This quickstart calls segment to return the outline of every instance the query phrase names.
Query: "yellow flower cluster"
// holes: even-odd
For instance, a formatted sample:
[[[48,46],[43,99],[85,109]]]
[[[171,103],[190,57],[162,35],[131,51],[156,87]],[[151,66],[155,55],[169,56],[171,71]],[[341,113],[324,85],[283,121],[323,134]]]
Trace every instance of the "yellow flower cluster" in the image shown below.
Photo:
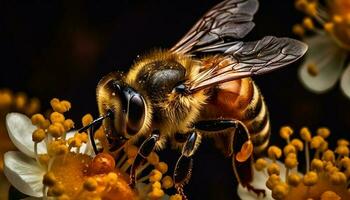
[[[350,192],[346,189],[350,182],[350,177],[349,141],[343,139],[339,140],[337,146],[333,152],[328,147],[327,137],[331,134],[328,128],[320,128],[316,131],[316,135],[312,136],[311,131],[305,127],[300,130],[300,139],[296,138],[290,139],[294,132],[289,126],[280,128],[280,135],[287,143],[282,149],[276,146],[270,146],[268,149],[268,157],[273,161],[269,165],[267,160],[263,158],[258,159],[255,163],[255,169],[258,171],[266,170],[269,176],[266,185],[272,192],[273,198],[286,200],[291,199],[320,199],[324,200],[339,199],[350,199]],[[305,157],[306,168],[304,175],[297,171],[298,166],[301,161],[297,156],[304,153]],[[286,170],[284,174],[285,178],[281,178],[281,171],[280,166],[277,161],[279,159],[284,159],[283,166]],[[312,158],[310,155],[310,150],[315,154]]]
[[[100,140],[104,151],[93,157],[81,151],[83,146],[89,148],[90,143],[89,138],[87,133],[76,133],[72,136],[67,137],[67,132],[74,128],[74,122],[70,119],[66,119],[64,113],[71,109],[71,105],[69,101],[56,99],[50,101],[53,111],[47,119],[41,114],[34,114],[31,119],[32,123],[38,128],[32,132],[32,137],[37,163],[47,170],[43,178],[43,183],[44,187],[43,192],[44,197],[49,196],[53,196],[60,200],[69,199],[110,199],[114,200],[125,199],[158,199],[162,197],[166,194],[166,190],[173,188],[174,184],[172,178],[164,175],[168,170],[167,164],[159,161],[159,157],[154,151],[148,156],[145,163],[136,171],[138,180],[138,183],[145,183],[145,187],[136,191],[128,185],[129,179],[128,172],[138,152],[138,146],[130,145],[123,147],[124,151],[109,152],[108,143],[104,143],[106,136],[103,131],[102,127],[96,131],[96,139]],[[84,127],[93,121],[92,115],[88,114],[81,119]],[[47,149],[47,154],[39,154],[38,149],[38,143],[46,143]],[[183,198],[179,195],[174,195],[169,198],[175,200],[180,200]]]
[[[303,38],[308,32],[326,36],[327,35],[333,40],[335,44],[341,48],[346,50],[350,50],[350,1],[346,0],[339,0],[325,1],[325,3],[321,3],[321,1],[315,0],[295,0],[295,7],[299,10],[303,12],[307,15],[300,24],[294,25],[292,29],[295,34]],[[314,61],[307,64],[307,70],[308,74],[315,77],[320,73],[320,69]]]
[[[6,89],[0,89],[0,109],[1,113],[5,113],[5,114],[11,111],[14,111],[23,112],[24,114],[31,115],[34,113],[39,111],[40,107],[40,102],[38,98],[28,98],[28,97],[25,93],[21,92],[15,93],[10,90]]]
[[[330,35],[339,46],[346,49],[350,50],[350,32],[349,34],[350,26],[350,2],[347,0],[339,0],[327,1],[327,5],[324,5],[317,0],[295,0],[295,7],[299,10],[303,12],[308,16],[304,18],[301,24],[297,24],[293,26],[293,32],[300,36],[304,36],[306,31],[319,32],[324,31]],[[319,29],[317,25],[318,25],[321,27]],[[315,21],[317,24],[315,26]]]

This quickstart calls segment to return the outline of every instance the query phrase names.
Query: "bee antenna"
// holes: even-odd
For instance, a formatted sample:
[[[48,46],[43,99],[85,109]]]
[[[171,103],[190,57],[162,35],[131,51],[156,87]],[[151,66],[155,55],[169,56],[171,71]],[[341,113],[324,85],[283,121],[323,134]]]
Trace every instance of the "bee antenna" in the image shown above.
[[[81,133],[85,131],[91,127],[94,126],[99,123],[106,118],[110,118],[113,117],[113,111],[109,110],[108,111],[106,114],[107,115],[101,116],[98,118],[94,120],[89,124],[85,126],[78,130],[79,133]]]

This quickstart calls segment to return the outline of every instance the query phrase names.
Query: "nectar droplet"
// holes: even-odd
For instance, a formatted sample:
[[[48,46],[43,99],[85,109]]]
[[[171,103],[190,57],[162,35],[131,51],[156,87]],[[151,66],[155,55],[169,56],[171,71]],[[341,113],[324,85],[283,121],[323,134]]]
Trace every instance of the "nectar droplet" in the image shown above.
[[[113,171],[115,167],[115,161],[113,157],[110,154],[106,153],[100,153],[94,157],[91,163],[89,171],[92,174],[106,174]]]

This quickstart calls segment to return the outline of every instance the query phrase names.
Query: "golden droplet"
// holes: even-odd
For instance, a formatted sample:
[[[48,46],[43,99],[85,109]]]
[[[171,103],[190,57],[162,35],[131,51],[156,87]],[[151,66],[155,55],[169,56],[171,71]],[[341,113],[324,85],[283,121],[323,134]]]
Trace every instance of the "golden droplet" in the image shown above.
[[[115,167],[115,161],[113,157],[107,153],[100,153],[94,157],[91,163],[90,169],[90,173],[95,174],[106,174],[113,171]]]
[[[252,140],[249,140],[245,142],[242,146],[240,152],[238,152],[236,156],[236,160],[239,162],[245,162],[251,155],[253,151],[253,145],[251,141]]]

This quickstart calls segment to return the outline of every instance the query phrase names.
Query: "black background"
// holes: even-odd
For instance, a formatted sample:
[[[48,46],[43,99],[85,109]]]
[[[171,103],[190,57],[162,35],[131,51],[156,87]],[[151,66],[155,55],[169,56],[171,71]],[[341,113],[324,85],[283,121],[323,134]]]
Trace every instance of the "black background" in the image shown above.
[[[168,48],[175,44],[199,18],[206,11],[220,1],[198,0],[183,0],[173,1],[155,0],[135,1],[121,0],[117,1],[67,0],[48,1],[38,0],[34,1],[0,1],[0,64],[1,68],[0,87],[10,88],[14,91],[23,91],[29,94],[40,98],[44,109],[48,108],[50,99],[54,97],[71,100],[73,107],[68,115],[77,122],[84,113],[91,112],[94,116],[98,116],[95,98],[95,88],[97,83],[102,76],[113,70],[127,70],[137,56],[154,48]],[[330,140],[334,143],[337,138],[342,137],[349,138],[350,126],[350,101],[342,95],[338,85],[331,91],[321,95],[312,94],[303,88],[297,77],[297,70],[302,61],[300,61],[287,68],[259,77],[255,79],[265,97],[270,112],[272,125],[272,143],[280,143],[278,132],[280,126],[288,124],[297,129],[304,125],[308,126],[313,130],[320,126],[327,126],[333,131]],[[190,199],[234,199],[236,187],[230,164],[230,160],[226,159],[209,144],[205,140],[195,157],[195,161],[193,177],[186,189]],[[244,40],[251,40],[258,39],[266,35],[295,37],[291,32],[292,25],[301,21],[304,16],[293,8],[294,1],[266,0],[260,2],[259,10],[255,17],[256,27]],[[179,152],[168,151],[160,155],[172,165],[177,157]]]

